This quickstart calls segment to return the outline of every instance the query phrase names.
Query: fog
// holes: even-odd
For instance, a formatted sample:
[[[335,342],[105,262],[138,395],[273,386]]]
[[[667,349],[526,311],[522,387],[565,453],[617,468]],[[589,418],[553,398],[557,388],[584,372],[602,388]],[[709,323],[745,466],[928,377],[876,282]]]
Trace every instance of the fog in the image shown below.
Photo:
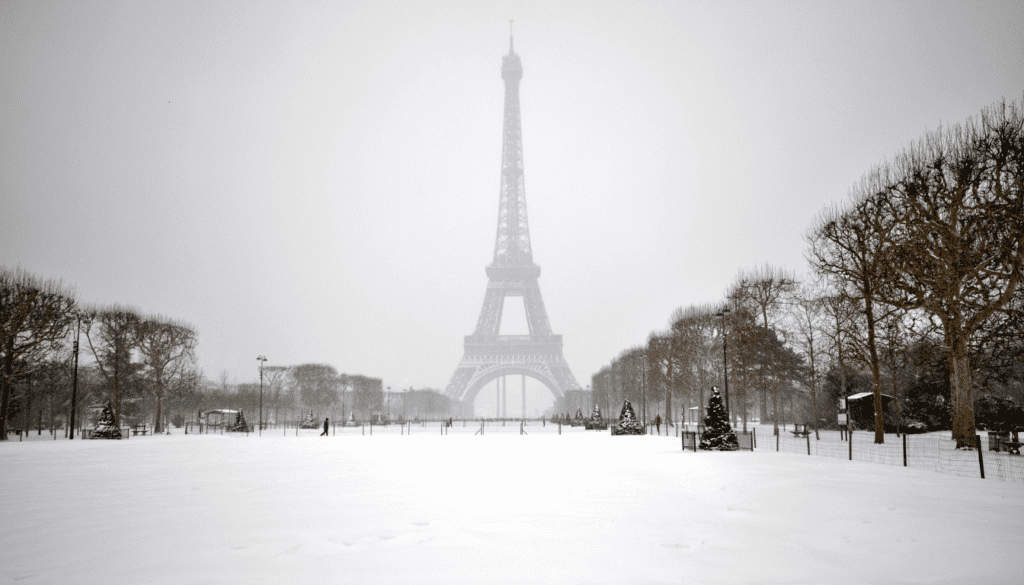
[[[260,353],[274,366],[323,361],[345,372],[381,377],[387,387],[445,388],[480,313],[497,220],[503,98],[500,57],[508,51],[510,18],[524,71],[520,94],[530,235],[553,332],[563,335],[565,357],[581,385],[616,354],[665,326],[674,307],[719,300],[740,269],[768,263],[806,275],[803,236],[818,212],[839,201],[868,169],[939,124],[959,122],[1001,99],[1019,100],[1024,90],[1024,13],[1023,3],[646,3],[555,4],[493,3],[133,3],[4,2],[0,15],[0,263],[66,281],[86,303],[120,303],[188,321],[199,331],[199,363],[210,378],[226,370],[235,382],[256,381]],[[510,378],[508,412],[518,413],[519,379]],[[477,411],[494,411],[493,397],[481,392]],[[532,387],[528,403],[543,400],[543,390]]]

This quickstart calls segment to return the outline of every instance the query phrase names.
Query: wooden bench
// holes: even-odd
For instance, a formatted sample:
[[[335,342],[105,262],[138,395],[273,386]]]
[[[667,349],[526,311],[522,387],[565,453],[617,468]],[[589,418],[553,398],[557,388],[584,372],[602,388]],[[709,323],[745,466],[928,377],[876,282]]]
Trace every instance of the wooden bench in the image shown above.
[[[790,432],[792,432],[795,438],[806,438],[811,432],[806,424],[801,425],[797,424],[794,424],[794,430]]]
[[[1020,455],[1020,449],[1023,443],[1019,441],[1013,441],[1003,440],[1001,442],[1001,446],[1006,448],[1006,451],[1010,454],[1016,455]]]
[[[132,434],[137,436],[139,434],[146,435],[148,431],[145,425],[135,425],[130,427]]]

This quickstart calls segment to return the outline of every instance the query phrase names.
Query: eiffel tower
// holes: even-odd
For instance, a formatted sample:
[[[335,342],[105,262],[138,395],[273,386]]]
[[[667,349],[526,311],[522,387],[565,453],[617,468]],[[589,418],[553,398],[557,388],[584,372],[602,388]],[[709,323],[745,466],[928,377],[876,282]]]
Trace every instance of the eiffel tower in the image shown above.
[[[498,380],[499,416],[506,416],[502,411],[504,378],[509,375],[522,375],[525,412],[525,377],[529,376],[542,382],[555,396],[557,406],[568,390],[578,390],[579,386],[563,357],[561,336],[552,333],[538,283],[541,268],[533,262],[525,200],[523,151],[520,119],[519,86],[523,71],[519,55],[514,52],[514,42],[510,36],[510,51],[503,59],[501,72],[505,88],[503,139],[498,222],[493,261],[486,269],[488,280],[483,306],[474,333],[464,338],[464,355],[446,388],[446,395],[470,405],[484,386],[494,380]],[[529,331],[528,335],[499,335],[505,297],[522,297]]]

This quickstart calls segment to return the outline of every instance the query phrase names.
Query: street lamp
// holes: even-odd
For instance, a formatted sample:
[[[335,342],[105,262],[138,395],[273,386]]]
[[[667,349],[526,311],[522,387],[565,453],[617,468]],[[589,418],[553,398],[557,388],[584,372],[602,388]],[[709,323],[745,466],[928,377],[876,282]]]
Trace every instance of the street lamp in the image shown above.
[[[258,421],[259,431],[259,437],[262,433],[263,419],[262,415],[263,397],[263,368],[264,364],[267,360],[266,356],[261,355],[256,358],[260,363],[260,392],[259,415]]]
[[[725,318],[729,315],[730,311],[728,307],[726,307],[715,315],[717,317],[722,317],[723,347],[723,368],[725,399],[725,408],[728,421],[730,417],[728,383],[727,370],[727,335]]]

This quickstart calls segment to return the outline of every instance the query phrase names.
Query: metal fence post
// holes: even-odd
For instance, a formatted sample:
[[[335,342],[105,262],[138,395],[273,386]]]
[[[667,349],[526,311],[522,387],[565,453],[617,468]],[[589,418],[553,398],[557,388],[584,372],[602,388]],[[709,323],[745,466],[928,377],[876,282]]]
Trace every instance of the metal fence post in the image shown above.
[[[753,432],[752,436],[753,440],[752,445],[753,443],[753,448],[756,449],[756,428],[755,426],[752,430]]]
[[[903,450],[903,466],[907,468],[907,435],[905,431],[902,436]]]
[[[807,452],[810,457],[811,454],[809,434],[809,432],[806,436],[807,442]]]
[[[776,440],[777,446],[777,453],[779,450],[779,446],[780,442],[779,439],[780,433],[776,432],[776,436],[777,442]]]
[[[980,473],[981,478],[984,479],[985,477],[983,461],[983,457],[982,440],[980,435],[976,435],[976,442],[977,446],[979,463]]]
[[[847,424],[846,432],[848,444],[849,456],[849,460],[852,461],[852,427]]]

